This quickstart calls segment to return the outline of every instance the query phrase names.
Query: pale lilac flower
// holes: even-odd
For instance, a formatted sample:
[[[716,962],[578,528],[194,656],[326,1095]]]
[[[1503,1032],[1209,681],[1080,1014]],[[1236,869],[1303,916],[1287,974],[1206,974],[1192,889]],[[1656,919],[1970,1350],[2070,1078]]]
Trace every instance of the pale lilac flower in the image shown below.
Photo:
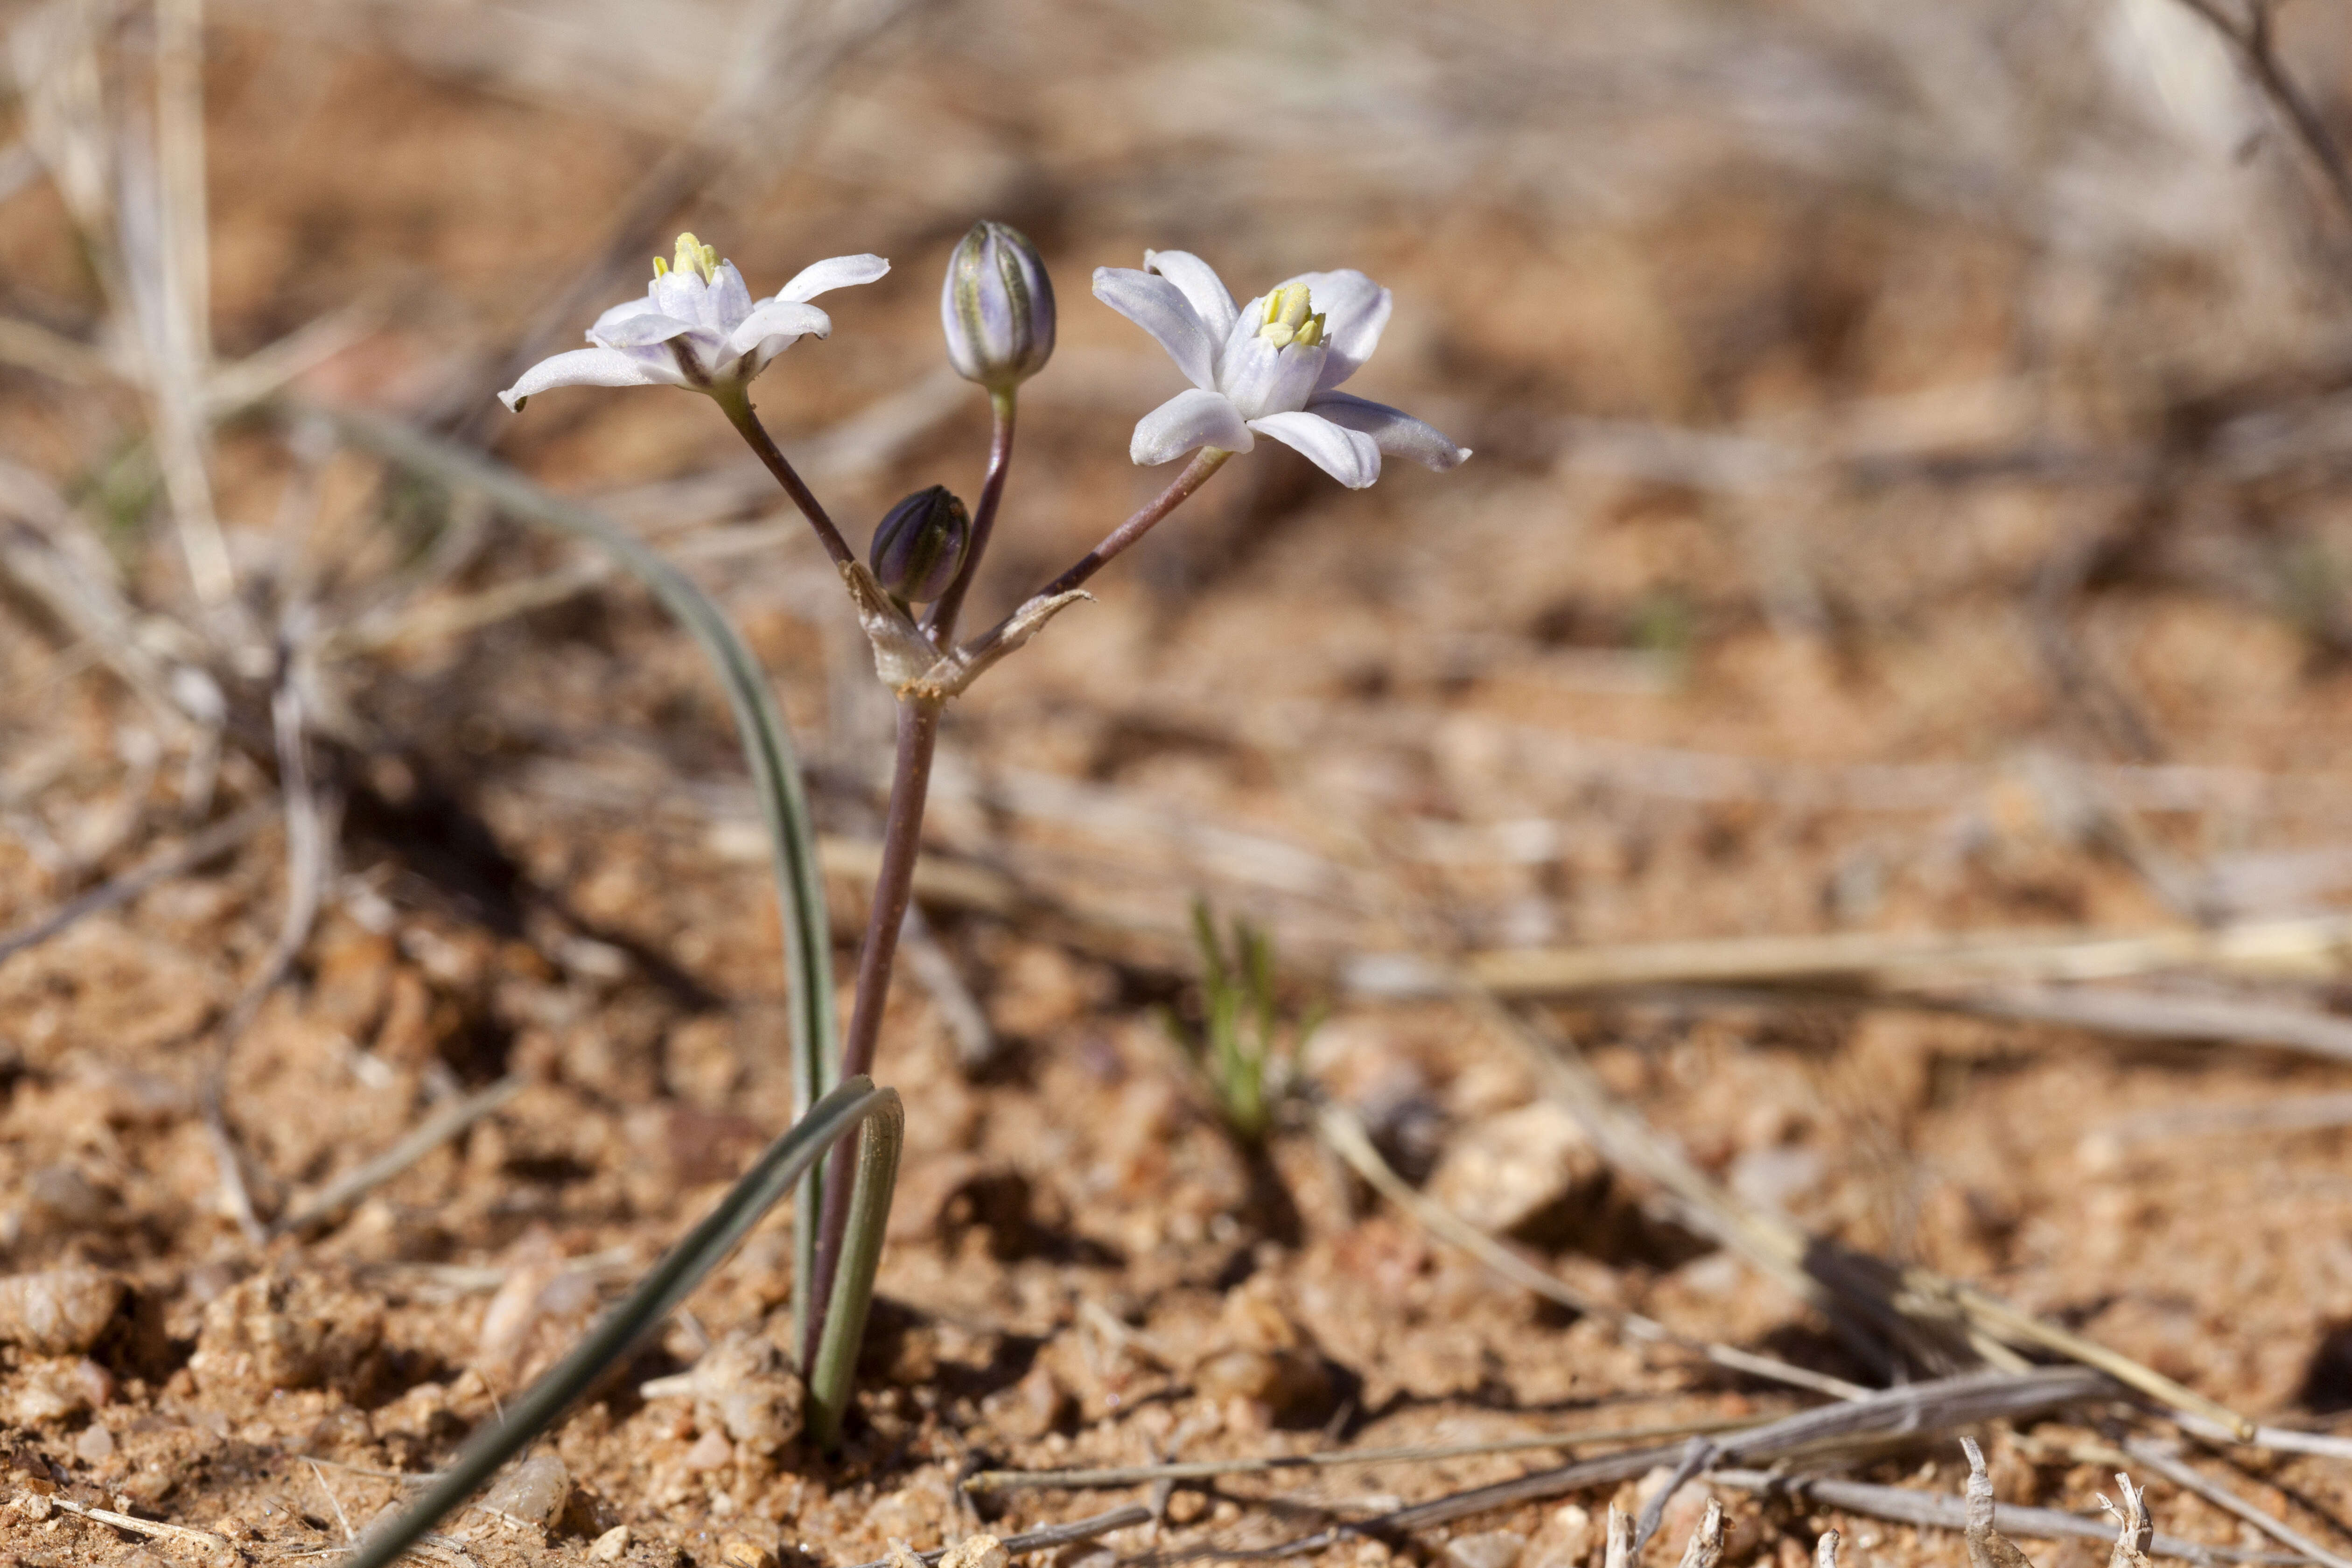
[[[1153,466],[1202,447],[1239,452],[1252,449],[1255,435],[1269,436],[1296,448],[1344,485],[1360,489],[1379,478],[1383,452],[1413,458],[1436,470],[1451,469],[1472,455],[1431,426],[1398,410],[1336,390],[1370,357],[1391,312],[1391,292],[1355,269],[1300,274],[1238,309],[1214,270],[1190,252],[1147,252],[1145,270],[1101,268],[1094,274],[1094,294],[1154,336],[1194,384],[1139,420],[1129,450],[1135,463]]]
[[[827,313],[806,301],[832,289],[873,282],[887,273],[889,262],[875,255],[835,257],[804,268],[772,298],[753,302],[737,268],[688,233],[678,237],[674,266],[657,258],[647,295],[607,310],[586,333],[591,347],[556,354],[533,366],[499,397],[511,409],[520,410],[527,397],[558,386],[676,385],[723,395],[737,394],[775,357],[803,335],[828,336],[832,326]]]

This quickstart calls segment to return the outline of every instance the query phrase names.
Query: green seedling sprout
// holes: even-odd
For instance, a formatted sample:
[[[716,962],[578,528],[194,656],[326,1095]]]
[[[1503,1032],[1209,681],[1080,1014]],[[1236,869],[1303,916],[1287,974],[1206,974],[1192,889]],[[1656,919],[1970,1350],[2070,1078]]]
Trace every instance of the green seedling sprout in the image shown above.
[[[1202,1018],[1197,1032],[1186,1029],[1171,1012],[1164,1016],[1171,1035],[1203,1079],[1229,1131],[1246,1144],[1261,1144],[1273,1130],[1281,1107],[1296,1085],[1298,1053],[1323,1018],[1322,1007],[1311,1008],[1292,1029],[1282,1026],[1272,939],[1242,916],[1231,921],[1231,956],[1206,900],[1195,899],[1192,907],[1193,936],[1202,968]]]

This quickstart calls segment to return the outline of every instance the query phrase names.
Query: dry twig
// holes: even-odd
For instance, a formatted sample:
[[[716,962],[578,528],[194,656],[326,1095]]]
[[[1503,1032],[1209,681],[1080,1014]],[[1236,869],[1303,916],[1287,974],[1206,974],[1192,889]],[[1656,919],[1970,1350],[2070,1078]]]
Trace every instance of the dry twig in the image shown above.
[[[1503,1278],[1569,1309],[1609,1323],[1631,1338],[1685,1348],[1724,1368],[1839,1399],[1868,1398],[1872,1390],[1769,1357],[1679,1333],[1652,1319],[1585,1295],[1534,1265],[1403,1181],[1388,1164],[1355,1115],[1338,1103],[1327,1101],[1317,1109],[1316,1127],[1325,1142],[1369,1184],[1438,1238],[1466,1252]]]

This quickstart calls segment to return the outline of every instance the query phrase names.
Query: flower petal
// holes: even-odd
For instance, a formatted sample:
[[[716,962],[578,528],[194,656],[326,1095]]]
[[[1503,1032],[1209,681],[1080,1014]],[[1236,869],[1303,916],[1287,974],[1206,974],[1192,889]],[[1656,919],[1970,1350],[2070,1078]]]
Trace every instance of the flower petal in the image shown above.
[[[752,310],[727,337],[728,351],[740,354],[758,349],[773,337],[786,340],[764,356],[762,363],[802,335],[829,336],[831,326],[829,316],[822,309],[806,303],[780,298],[763,302]]]
[[[1279,349],[1263,337],[1254,335],[1230,343],[1220,363],[1219,386],[1246,419],[1297,410],[1306,405],[1326,364],[1327,352],[1324,347],[1294,344]]]
[[[649,286],[649,294],[655,305],[662,313],[684,321],[698,322],[704,319],[705,300],[709,289],[696,272],[673,269],[655,279]]]
[[[1213,340],[1184,294],[1170,279],[1137,269],[1097,268],[1093,275],[1094,296],[1149,332],[1164,348],[1193,385],[1207,391],[1215,388]]]
[[[803,302],[821,293],[843,287],[872,283],[887,274],[891,265],[886,258],[870,253],[826,258],[808,266],[788,281],[774,298],[779,300]]]
[[[592,342],[597,341],[601,333],[623,321],[647,314],[664,314],[658,303],[653,299],[649,288],[647,295],[625,301],[609,309],[601,314],[587,334]]]
[[[722,334],[729,333],[751,312],[753,306],[746,286],[738,268],[730,262],[720,263],[705,295],[703,324],[713,327]]]
[[[1331,351],[1318,382],[1318,389],[1328,389],[1344,383],[1373,353],[1393,307],[1391,292],[1356,269],[1301,274],[1286,282],[1305,283],[1310,291],[1310,309],[1326,316],[1324,337]]]
[[[696,322],[648,309],[625,315],[609,310],[591,331],[592,341],[603,346],[617,349],[649,346],[697,331]]]
[[[1179,250],[1146,251],[1145,269],[1168,278],[1184,295],[1213,342],[1223,341],[1238,314],[1231,295],[1214,270],[1206,262],[1192,253]]]
[[[1410,458],[1433,469],[1444,472],[1458,466],[1473,454],[1427,424],[1395,408],[1341,392],[1325,391],[1308,400],[1307,410],[1345,428],[1369,435],[1383,453]]]
[[[1137,465],[1149,466],[1163,463],[1203,446],[1245,453],[1255,445],[1253,435],[1230,400],[1215,393],[1196,388],[1184,390],[1144,416],[1136,426],[1130,444],[1130,458]]]
[[[600,347],[572,351],[546,358],[524,372],[516,384],[498,395],[509,410],[520,411],[526,398],[546,390],[569,385],[615,386],[683,384],[675,373],[664,377],[654,364],[616,349]]]
[[[1378,479],[1381,465],[1380,448],[1370,436],[1344,427],[1311,412],[1298,411],[1271,415],[1250,422],[1251,428],[1293,447],[1349,489],[1367,488]]]

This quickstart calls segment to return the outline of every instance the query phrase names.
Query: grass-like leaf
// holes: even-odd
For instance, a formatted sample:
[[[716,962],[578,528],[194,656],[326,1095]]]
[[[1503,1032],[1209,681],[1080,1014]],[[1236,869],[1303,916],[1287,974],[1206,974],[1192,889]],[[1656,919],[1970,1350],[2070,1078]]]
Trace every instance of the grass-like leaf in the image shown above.
[[[593,542],[639,579],[701,647],[729,697],[772,845],[788,981],[795,1119],[803,1117],[832,1086],[839,1058],[828,924],[814,832],[795,754],[762,669],[719,606],[681,570],[593,509],[555,495],[471,447],[432,437],[405,425],[347,409],[327,411],[347,438],[393,462],[453,487],[474,489],[513,517]],[[822,1209],[818,1167],[810,1166],[796,1196],[793,1344],[805,1343],[818,1215]]]
[[[706,1218],[694,1227],[577,1346],[510,1406],[504,1419],[478,1436],[415,1506],[360,1542],[342,1568],[386,1568],[529,1444],[678,1305],[838,1138],[856,1131],[862,1134],[849,1241],[829,1314],[827,1345],[839,1338],[850,1350],[819,1364],[838,1367],[832,1380],[811,1379],[810,1416],[812,1434],[827,1446],[835,1438],[870,1293],[903,1133],[903,1113],[898,1094],[861,1076],[839,1085],[765,1152]]]

